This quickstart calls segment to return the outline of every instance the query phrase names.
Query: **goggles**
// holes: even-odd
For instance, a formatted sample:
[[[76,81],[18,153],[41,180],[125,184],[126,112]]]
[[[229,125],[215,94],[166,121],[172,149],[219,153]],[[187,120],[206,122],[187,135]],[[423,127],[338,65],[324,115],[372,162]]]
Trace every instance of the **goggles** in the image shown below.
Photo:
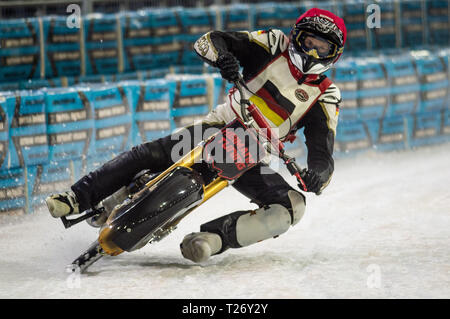
[[[294,39],[293,39],[296,47],[301,49],[304,53],[317,59],[327,59],[335,57],[337,54],[341,53],[337,45],[330,41],[312,33],[303,30],[298,33]]]

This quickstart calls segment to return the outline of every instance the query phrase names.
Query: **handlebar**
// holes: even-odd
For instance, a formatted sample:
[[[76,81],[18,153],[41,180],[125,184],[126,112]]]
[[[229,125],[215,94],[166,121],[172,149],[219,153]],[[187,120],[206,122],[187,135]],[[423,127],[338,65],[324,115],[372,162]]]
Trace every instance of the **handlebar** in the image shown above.
[[[266,134],[264,134],[273,147],[278,151],[277,154],[284,162],[287,168],[291,175],[295,176],[297,180],[302,187],[304,191],[307,191],[307,187],[303,180],[302,176],[305,170],[303,170],[299,167],[295,161],[295,158],[288,156],[285,151],[284,144],[280,140],[278,136],[272,129],[271,125],[270,125],[257,107],[247,99],[244,98],[244,87],[247,91],[251,91],[247,87],[245,83],[242,78],[234,83],[240,95],[241,114],[245,123],[251,123],[252,119],[257,123],[259,127],[266,130]],[[247,113],[247,110],[252,118],[250,119]]]

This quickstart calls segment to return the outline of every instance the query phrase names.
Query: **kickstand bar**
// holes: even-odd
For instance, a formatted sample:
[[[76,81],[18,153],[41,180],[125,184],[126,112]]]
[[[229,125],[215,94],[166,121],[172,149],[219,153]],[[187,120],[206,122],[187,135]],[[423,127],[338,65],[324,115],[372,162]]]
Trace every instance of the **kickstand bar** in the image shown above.
[[[77,218],[68,219],[65,216],[61,217],[61,220],[64,225],[64,226],[66,229],[71,227],[91,217],[98,215],[102,213],[102,210],[100,209],[95,209],[93,210],[89,210],[81,216]]]

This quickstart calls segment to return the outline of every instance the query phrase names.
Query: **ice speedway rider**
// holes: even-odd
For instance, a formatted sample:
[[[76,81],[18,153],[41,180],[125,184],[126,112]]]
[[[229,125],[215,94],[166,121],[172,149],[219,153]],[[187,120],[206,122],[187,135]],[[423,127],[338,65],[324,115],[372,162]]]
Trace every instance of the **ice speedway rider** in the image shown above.
[[[288,37],[280,30],[271,29],[250,32],[246,31],[234,32],[211,31],[199,38],[194,45],[195,50],[204,61],[219,69],[223,78],[231,82],[237,81],[240,77],[239,68],[243,68],[242,76],[249,90],[253,95],[250,99],[259,109],[272,126],[277,128],[282,141],[290,140],[298,129],[304,128],[307,150],[307,168],[304,179],[308,191],[318,194],[329,184],[334,168],[332,155],[341,98],[339,89],[323,74],[338,60],[342,53],[346,39],[346,29],[343,19],[328,11],[314,8],[299,16]],[[233,183],[233,187],[259,206],[256,210],[236,211],[201,225],[200,232],[192,233],[185,236],[180,246],[183,257],[196,262],[206,261],[211,255],[219,254],[230,248],[244,247],[282,234],[301,219],[305,210],[305,196],[293,188],[277,173],[269,168],[267,164],[261,163],[246,172]],[[136,174],[145,169],[160,173],[174,163],[170,156],[172,148],[179,141],[169,136],[135,146],[130,150],[122,153],[99,168],[81,178],[66,192],[49,196],[46,200],[51,215],[56,218],[85,211],[130,182]],[[202,122],[183,128],[191,133],[200,125],[202,132],[209,128],[220,128],[240,115],[240,108],[235,98],[236,90],[231,90],[226,102],[218,106],[206,116]],[[305,191],[300,184],[300,190]]]

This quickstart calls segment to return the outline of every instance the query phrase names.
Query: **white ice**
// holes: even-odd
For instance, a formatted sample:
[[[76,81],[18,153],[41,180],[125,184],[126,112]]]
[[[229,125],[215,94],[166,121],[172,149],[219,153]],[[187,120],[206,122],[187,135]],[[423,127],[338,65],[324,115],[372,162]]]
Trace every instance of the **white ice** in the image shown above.
[[[3,216],[0,223],[0,298],[266,298],[450,298],[450,144],[391,153],[370,153],[336,161],[335,172],[331,184],[321,196],[307,194],[307,211],[301,222],[277,239],[271,239],[245,248],[229,250],[199,266],[181,257],[178,246],[185,234],[198,230],[200,224],[229,212],[254,207],[247,199],[230,187],[183,220],[178,229],[163,241],[132,253],[125,253],[116,257],[106,257],[91,267],[88,273],[80,276],[68,274],[65,267],[97,237],[97,230],[83,223],[65,231],[59,220],[52,219],[44,210],[31,215],[14,218]]]

